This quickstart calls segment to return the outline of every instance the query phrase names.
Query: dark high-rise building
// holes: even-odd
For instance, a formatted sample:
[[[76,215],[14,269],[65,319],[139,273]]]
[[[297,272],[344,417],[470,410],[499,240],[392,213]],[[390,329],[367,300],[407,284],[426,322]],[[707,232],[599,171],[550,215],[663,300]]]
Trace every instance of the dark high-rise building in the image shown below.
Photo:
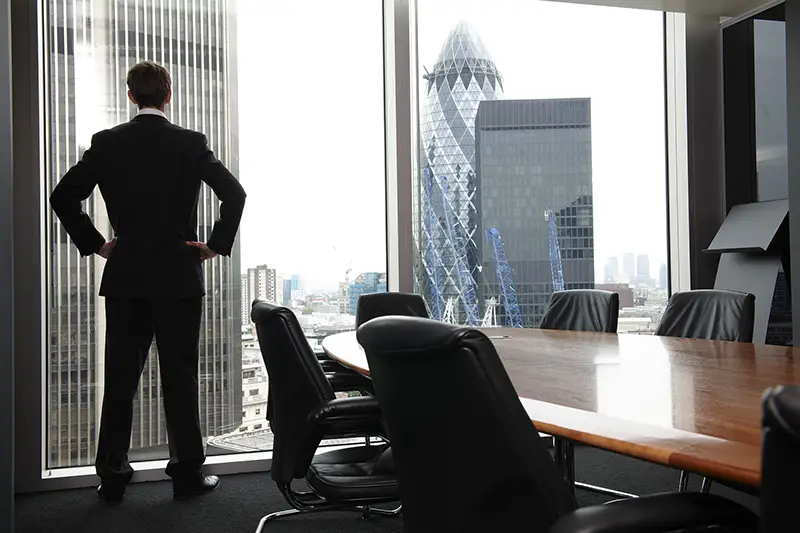
[[[137,113],[126,97],[125,74],[136,62],[147,59],[161,63],[172,73],[173,97],[166,114],[173,123],[205,133],[213,150],[234,174],[238,174],[235,21],[228,0],[198,0],[190,3],[108,0],[89,3],[48,1],[45,5],[47,51],[48,133],[46,192],[52,191],[61,176],[80,159],[95,132],[129,120]],[[104,263],[96,256],[82,258],[55,217],[48,212],[46,221],[48,340],[47,371],[47,467],[52,468],[93,464],[104,387],[103,372],[105,322],[103,300],[96,295]],[[220,258],[205,264],[207,294],[201,327],[200,352],[200,415],[203,432],[209,437],[235,430],[242,422],[241,335],[241,286],[238,242],[230,259]],[[152,346],[135,403],[131,457],[156,458],[166,452],[167,437],[156,348]],[[198,208],[199,238],[206,241],[219,214],[219,205],[212,191],[203,185]],[[110,239],[111,229],[101,196],[97,190],[83,205],[101,232]]]
[[[477,301],[476,278],[479,263],[477,249],[482,237],[478,232],[479,216],[476,201],[475,134],[475,118],[481,101],[497,99],[503,92],[502,77],[486,48],[472,27],[461,21],[449,34],[432,69],[424,75],[420,98],[424,101],[420,119],[421,143],[421,169],[413,185],[414,211],[413,224],[417,263],[415,267],[417,290],[425,298],[433,318],[442,319],[447,300],[452,300],[455,320],[462,323],[473,323],[480,318],[482,303]]]
[[[549,100],[502,100],[481,102],[476,117],[476,147],[478,234],[483,235],[491,228],[497,228],[502,238],[525,327],[537,327],[553,290],[548,225],[544,212],[552,210],[555,215],[565,289],[590,288],[594,286],[594,252],[591,141],[591,112],[589,99],[553,99]],[[500,302],[501,286],[495,275],[496,261],[492,244],[484,237],[478,245],[483,274],[479,279],[479,300],[486,301],[493,297]],[[506,309],[497,308],[498,324],[505,324]]]

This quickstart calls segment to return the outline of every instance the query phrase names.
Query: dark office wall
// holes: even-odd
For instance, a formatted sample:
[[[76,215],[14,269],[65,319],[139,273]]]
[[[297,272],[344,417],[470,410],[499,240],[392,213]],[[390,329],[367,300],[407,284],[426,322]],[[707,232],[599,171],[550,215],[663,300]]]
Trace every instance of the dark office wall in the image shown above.
[[[13,356],[14,352],[13,321],[13,221],[12,208],[13,196],[12,173],[11,88],[11,43],[10,0],[0,0],[0,531],[13,531],[14,475],[13,461],[14,453],[13,428],[14,421],[13,396]]]
[[[785,8],[786,12],[787,104],[787,125],[789,189],[790,212],[800,210],[800,2],[795,0],[786,3]],[[791,268],[793,280],[800,280],[800,216],[790,216],[791,242]],[[800,313],[793,313],[793,339],[800,339]],[[792,302],[800,302],[800,283],[795,282],[791,284],[792,290]]]
[[[722,41],[718,17],[695,15],[686,15],[686,41],[687,51],[686,66],[687,94],[689,199],[690,254],[691,285],[693,289],[714,287],[719,256],[701,252],[710,244],[726,216],[724,164],[723,148],[724,144],[723,124],[721,47]]]

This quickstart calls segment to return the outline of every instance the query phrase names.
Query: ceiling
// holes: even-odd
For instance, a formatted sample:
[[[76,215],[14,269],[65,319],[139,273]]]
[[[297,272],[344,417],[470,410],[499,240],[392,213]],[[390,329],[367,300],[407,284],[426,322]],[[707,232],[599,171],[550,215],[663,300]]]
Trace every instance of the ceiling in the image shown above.
[[[755,10],[763,6],[776,3],[769,0],[549,0],[559,2],[645,9],[664,11],[689,13],[725,17],[736,17]]]

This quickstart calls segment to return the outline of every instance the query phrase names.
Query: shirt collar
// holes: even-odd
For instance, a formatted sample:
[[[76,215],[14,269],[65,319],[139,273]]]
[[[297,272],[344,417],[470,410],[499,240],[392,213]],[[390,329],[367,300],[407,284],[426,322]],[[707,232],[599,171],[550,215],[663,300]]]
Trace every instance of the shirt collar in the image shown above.
[[[162,111],[155,108],[146,107],[146,108],[139,109],[137,115],[154,115],[159,116],[167,120],[167,115]]]

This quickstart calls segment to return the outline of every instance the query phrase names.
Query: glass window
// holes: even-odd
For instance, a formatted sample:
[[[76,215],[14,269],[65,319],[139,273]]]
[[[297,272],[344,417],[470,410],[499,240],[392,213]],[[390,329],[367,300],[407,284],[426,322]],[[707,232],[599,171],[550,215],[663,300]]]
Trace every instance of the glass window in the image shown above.
[[[434,318],[470,325],[538,327],[553,288],[602,288],[621,293],[620,332],[653,333],[667,301],[667,265],[666,164],[663,13],[649,11],[524,0],[418,0],[418,23],[420,163],[413,186],[415,290],[423,295]]]
[[[296,310],[305,334],[315,346],[325,335],[353,328],[357,295],[386,289],[383,15],[381,2],[308,0],[304,2],[247,0],[197,0],[192,2],[47,0],[43,2],[47,44],[42,50],[47,68],[46,164],[45,191],[47,196],[66,171],[79,160],[95,132],[132,119],[136,111],[126,98],[125,74],[134,63],[147,59],[161,63],[172,73],[174,97],[166,112],[171,123],[205,133],[215,154],[240,180],[249,195],[238,242],[230,258],[217,258],[205,265],[207,294],[202,320],[200,348],[200,418],[207,445],[214,453],[272,449],[272,435],[249,423],[247,416],[265,409],[269,383],[249,316],[249,305],[256,297],[274,301]],[[96,293],[105,262],[97,256],[82,258],[48,208],[45,239],[46,255],[46,432],[47,468],[93,465],[103,393],[104,305]],[[135,404],[131,459],[169,457],[156,348],[152,346]],[[207,239],[220,212],[212,191],[203,188],[198,209],[200,239]],[[84,209],[103,233],[110,237],[111,228],[98,190],[85,203]]]
[[[778,20],[761,20],[755,19],[753,23],[755,105],[756,154],[758,201],[764,201],[788,198],[788,164],[786,70],[786,22]]]

